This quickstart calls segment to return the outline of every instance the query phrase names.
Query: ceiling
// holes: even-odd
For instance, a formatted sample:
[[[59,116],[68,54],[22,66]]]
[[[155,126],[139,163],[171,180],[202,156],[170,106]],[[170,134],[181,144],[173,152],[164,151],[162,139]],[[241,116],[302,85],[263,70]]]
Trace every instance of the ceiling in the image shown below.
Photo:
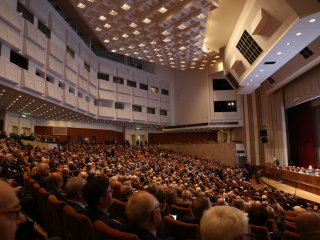
[[[206,69],[223,60],[219,49],[225,47],[244,4],[244,0],[231,1],[227,0],[138,0],[121,0],[117,1],[111,0],[52,0],[78,29],[91,38],[92,43],[103,47],[112,52],[181,70],[192,69]],[[228,21],[225,21],[225,16],[228,16]]]

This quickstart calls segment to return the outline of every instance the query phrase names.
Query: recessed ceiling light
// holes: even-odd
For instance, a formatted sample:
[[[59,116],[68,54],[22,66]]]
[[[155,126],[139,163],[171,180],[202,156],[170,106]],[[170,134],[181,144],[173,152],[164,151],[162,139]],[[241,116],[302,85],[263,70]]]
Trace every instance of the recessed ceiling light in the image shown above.
[[[171,56],[173,54],[170,52],[166,55]]]
[[[102,30],[100,27],[96,27],[95,30],[95,31],[99,31],[98,32]]]
[[[182,24],[177,27],[181,30],[182,30],[186,28],[186,26]]]
[[[158,10],[160,13],[164,13],[167,12],[167,9],[163,7],[162,7]]]
[[[89,2],[94,2],[96,0],[86,0]]]
[[[255,77],[256,77],[260,76],[256,74]]]
[[[192,66],[189,68],[193,69],[196,67]]]
[[[303,35],[301,34],[303,33],[299,32],[295,34],[297,35],[295,36],[298,36]]]
[[[291,43],[289,42],[287,42],[286,45],[287,46],[291,45]]]
[[[249,86],[251,84],[248,83],[245,85]]]
[[[150,19],[146,18],[141,22],[143,22],[147,24],[148,24],[152,21]]]
[[[156,52],[160,51],[161,50],[157,48],[153,50],[155,51]]]
[[[112,40],[116,41],[120,38],[117,37],[113,37]]]
[[[316,21],[316,19],[310,19],[309,22],[312,23]]]
[[[139,53],[138,52],[134,52],[135,55],[139,55]]]
[[[80,2],[81,3],[76,4],[78,5],[76,6],[80,8],[83,9],[87,6],[86,5]]]
[[[160,54],[155,55],[158,57],[159,57],[163,56]]]
[[[115,16],[118,14],[116,11],[112,10],[109,12],[110,15]]]
[[[106,17],[102,15],[97,19],[103,20],[102,21],[106,20]]]
[[[261,69],[258,71],[262,72],[265,70]]]
[[[129,10],[131,8],[128,4],[124,4],[120,7],[125,10]]]
[[[221,57],[218,55],[217,55],[213,58],[217,58],[216,59]]]
[[[156,41],[152,41],[152,42],[149,43],[153,45],[157,44],[157,42]]]
[[[167,31],[164,31],[160,34],[164,35],[168,35],[171,34]]]
[[[165,42],[170,42],[172,40],[170,38],[166,38],[162,40]]]
[[[127,48],[132,49],[135,47],[131,45]]]
[[[133,34],[138,35],[140,34],[140,32],[136,30],[133,32]]]
[[[106,28],[111,28],[111,25],[107,23],[103,26]]]
[[[125,49],[126,48],[123,47],[119,48],[120,51],[124,51]]]
[[[276,53],[278,54],[276,55],[281,55],[283,53],[280,51]]]
[[[206,16],[205,15],[201,13],[202,14],[200,14],[196,17],[201,20],[202,19],[206,18]]]
[[[187,47],[182,46],[178,49],[183,50],[187,49],[185,48]]]
[[[145,49],[144,51],[143,49],[143,53],[147,53],[149,52]]]
[[[202,69],[201,70],[205,68],[201,67],[198,69]]]
[[[137,24],[133,22],[132,22],[129,26],[133,28],[137,27]]]
[[[144,45],[146,44],[141,43],[137,46],[142,47],[146,46]]]
[[[123,34],[122,37],[124,38],[128,38],[129,35],[125,34]]]

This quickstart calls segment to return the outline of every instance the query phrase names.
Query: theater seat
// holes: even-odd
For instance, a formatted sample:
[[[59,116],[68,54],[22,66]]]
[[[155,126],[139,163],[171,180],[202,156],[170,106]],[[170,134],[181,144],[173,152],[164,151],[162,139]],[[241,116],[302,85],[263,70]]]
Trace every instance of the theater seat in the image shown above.
[[[134,234],[122,232],[118,230],[112,228],[103,222],[99,220],[98,220],[93,223],[94,229],[94,239],[97,240],[104,240],[108,239],[117,240],[139,240],[138,236]]]
[[[113,219],[115,219],[121,222],[128,223],[125,211],[126,202],[121,201],[115,198],[113,198],[113,202],[108,211]]]
[[[284,232],[284,236],[286,240],[301,240],[301,238],[299,234],[297,233],[286,230]]]
[[[194,239],[200,240],[201,238],[200,232],[199,225],[195,224],[184,223],[184,222],[176,220],[168,216],[164,216],[166,217],[163,217],[164,230],[166,238],[167,237],[173,237],[177,240]]]
[[[255,239],[260,240],[271,240],[267,227],[265,227],[253,225],[250,224],[251,230],[254,235],[255,235]]]
[[[63,209],[63,216],[64,236],[65,236],[64,240],[94,240],[93,235],[93,227],[91,222],[89,218],[86,216],[75,211],[72,207],[68,206],[64,206]]]
[[[179,206],[175,205],[170,205],[170,214],[178,215],[177,216],[177,220],[181,220],[180,221],[186,216],[191,216],[191,209],[189,208]]]
[[[48,198],[48,216],[50,220],[48,231],[49,236],[59,236],[64,237],[63,234],[63,224],[62,220],[63,206],[65,206],[65,204],[64,202],[57,199],[54,195],[50,195]]]

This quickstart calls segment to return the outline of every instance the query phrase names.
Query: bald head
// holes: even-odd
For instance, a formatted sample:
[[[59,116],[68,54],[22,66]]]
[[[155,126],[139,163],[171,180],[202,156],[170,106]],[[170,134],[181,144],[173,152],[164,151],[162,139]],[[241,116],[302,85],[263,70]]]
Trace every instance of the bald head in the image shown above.
[[[48,177],[49,173],[49,165],[46,163],[39,163],[36,167],[36,174],[44,178]]]

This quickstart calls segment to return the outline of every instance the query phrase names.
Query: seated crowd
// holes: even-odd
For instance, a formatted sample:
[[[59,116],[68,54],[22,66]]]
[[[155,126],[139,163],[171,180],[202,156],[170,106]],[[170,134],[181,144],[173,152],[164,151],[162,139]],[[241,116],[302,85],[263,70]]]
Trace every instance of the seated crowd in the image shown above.
[[[87,216],[93,222],[100,220],[112,228],[122,232],[133,233],[141,239],[187,239],[185,238],[168,234],[164,220],[169,216],[177,215],[177,221],[198,225],[200,230],[200,236],[190,236],[190,239],[201,239],[205,240],[216,239],[232,240],[237,239],[250,239],[255,233],[255,226],[267,229],[269,239],[286,239],[289,215],[292,214],[294,221],[294,229],[289,230],[302,239],[318,239],[320,233],[318,205],[290,194],[273,189],[267,186],[256,188],[247,180],[247,168],[230,166],[223,163],[163,149],[153,146],[137,146],[79,143],[69,143],[62,148],[49,150],[22,144],[16,139],[1,135],[0,146],[0,185],[1,189],[0,202],[0,226],[5,220],[3,214],[15,214],[14,224],[11,230],[15,232],[16,228],[22,228],[26,221],[20,210],[18,201],[13,193],[13,187],[19,195],[23,211],[26,215],[42,225],[42,221],[33,198],[27,190],[26,181],[31,179],[46,191],[73,208],[77,212]],[[125,207],[125,212],[122,216],[113,210],[114,202],[122,202]],[[15,239],[7,230],[0,228],[0,239]],[[9,204],[16,211],[10,210]],[[18,231],[16,240],[20,236]]]

